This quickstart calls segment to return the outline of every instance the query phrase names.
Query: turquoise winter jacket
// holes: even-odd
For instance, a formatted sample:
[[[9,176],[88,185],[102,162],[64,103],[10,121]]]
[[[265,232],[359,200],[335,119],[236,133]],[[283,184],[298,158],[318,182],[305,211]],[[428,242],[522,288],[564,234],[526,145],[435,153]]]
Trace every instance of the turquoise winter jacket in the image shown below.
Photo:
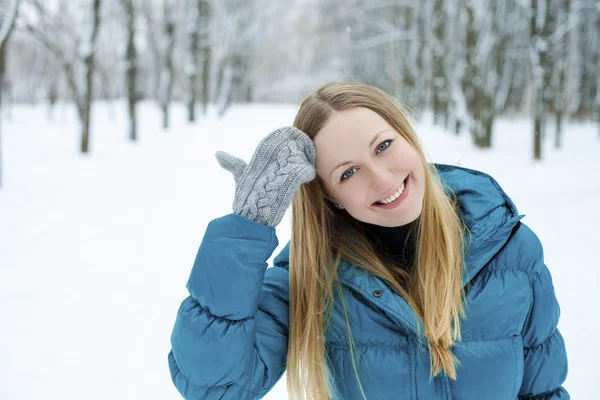
[[[352,329],[358,373],[367,399],[420,399],[498,400],[521,399],[570,399],[562,385],[567,375],[567,359],[564,341],[557,327],[560,312],[549,271],[544,263],[542,247],[536,235],[522,222],[512,201],[491,177],[483,173],[453,166],[437,165],[442,180],[458,197],[461,216],[471,233],[465,256],[467,272],[463,280],[466,290],[466,318],[461,324],[462,340],[452,350],[460,362],[455,382],[442,373],[430,381],[429,355],[416,323],[415,314],[405,301],[378,278],[347,262],[339,265],[339,278]],[[171,337],[172,351],[167,355],[173,383],[185,399],[255,399],[263,397],[281,377],[286,367],[288,328],[288,275],[289,243],[275,259],[273,267],[267,268],[267,261],[278,244],[274,229],[231,214],[210,222],[198,252],[187,286],[190,296],[181,303]],[[348,344],[345,318],[336,297],[336,308],[326,335],[326,350],[333,383],[330,394],[333,399],[363,399],[353,368]]]

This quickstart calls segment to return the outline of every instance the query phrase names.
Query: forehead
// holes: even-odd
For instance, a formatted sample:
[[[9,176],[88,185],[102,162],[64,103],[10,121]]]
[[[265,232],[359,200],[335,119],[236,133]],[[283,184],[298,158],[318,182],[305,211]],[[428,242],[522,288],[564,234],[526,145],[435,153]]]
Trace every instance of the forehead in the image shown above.
[[[373,111],[369,109],[361,107],[357,107],[346,110],[333,112],[324,126],[317,134],[314,139],[317,158],[317,168],[322,167],[330,167],[340,161],[354,158],[363,152],[368,150],[369,143],[375,134],[386,129],[394,129],[383,118]]]
[[[326,123],[316,136],[315,141],[325,143],[350,136],[353,139],[369,138],[377,131],[373,131],[381,127],[391,127],[379,114],[367,108],[361,107],[357,107],[346,110],[340,111],[333,111]]]

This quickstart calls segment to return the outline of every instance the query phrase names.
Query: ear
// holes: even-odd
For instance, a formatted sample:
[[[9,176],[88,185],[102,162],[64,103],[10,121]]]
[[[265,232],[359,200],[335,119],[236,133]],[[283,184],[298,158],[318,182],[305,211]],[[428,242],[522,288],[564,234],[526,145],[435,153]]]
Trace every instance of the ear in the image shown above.
[[[319,182],[322,193],[324,196],[325,200],[326,200],[332,203],[332,205],[334,205],[338,204],[338,203],[334,196],[332,196],[326,188],[324,184],[319,177]]]
[[[332,196],[327,193],[325,193],[325,199],[330,202],[334,204],[338,204],[337,200]]]

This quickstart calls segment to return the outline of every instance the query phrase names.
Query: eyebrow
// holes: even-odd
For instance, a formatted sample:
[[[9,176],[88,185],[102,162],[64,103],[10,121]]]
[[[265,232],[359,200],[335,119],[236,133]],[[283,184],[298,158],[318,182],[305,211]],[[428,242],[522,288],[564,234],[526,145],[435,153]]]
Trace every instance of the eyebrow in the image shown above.
[[[383,133],[392,130],[389,128],[387,128],[375,134],[371,140],[370,141],[368,147],[371,147],[381,134]],[[352,163],[352,161],[342,161],[334,166],[331,172],[330,176],[339,168],[348,164]]]

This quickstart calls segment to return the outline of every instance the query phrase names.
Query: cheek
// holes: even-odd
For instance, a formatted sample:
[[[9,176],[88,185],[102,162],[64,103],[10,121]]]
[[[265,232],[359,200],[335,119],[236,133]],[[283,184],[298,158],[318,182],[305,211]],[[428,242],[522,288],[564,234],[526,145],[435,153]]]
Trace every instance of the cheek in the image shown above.
[[[423,163],[418,153],[413,149],[409,147],[406,151],[394,158],[394,168],[400,171],[412,171],[414,178],[421,183],[425,175]]]
[[[425,175],[425,166],[424,166],[422,161],[418,155],[415,155],[414,164],[414,169],[415,173],[421,182],[423,182]]]
[[[419,168],[422,163],[418,154],[413,148],[407,144],[403,147],[397,147],[395,154],[391,157],[395,165],[399,166],[405,169],[410,169],[415,170]]]
[[[352,184],[345,188],[345,193],[339,198],[346,206],[346,208],[356,208],[363,207],[365,203],[368,194],[365,185],[358,182],[356,178],[356,182],[352,182]]]

